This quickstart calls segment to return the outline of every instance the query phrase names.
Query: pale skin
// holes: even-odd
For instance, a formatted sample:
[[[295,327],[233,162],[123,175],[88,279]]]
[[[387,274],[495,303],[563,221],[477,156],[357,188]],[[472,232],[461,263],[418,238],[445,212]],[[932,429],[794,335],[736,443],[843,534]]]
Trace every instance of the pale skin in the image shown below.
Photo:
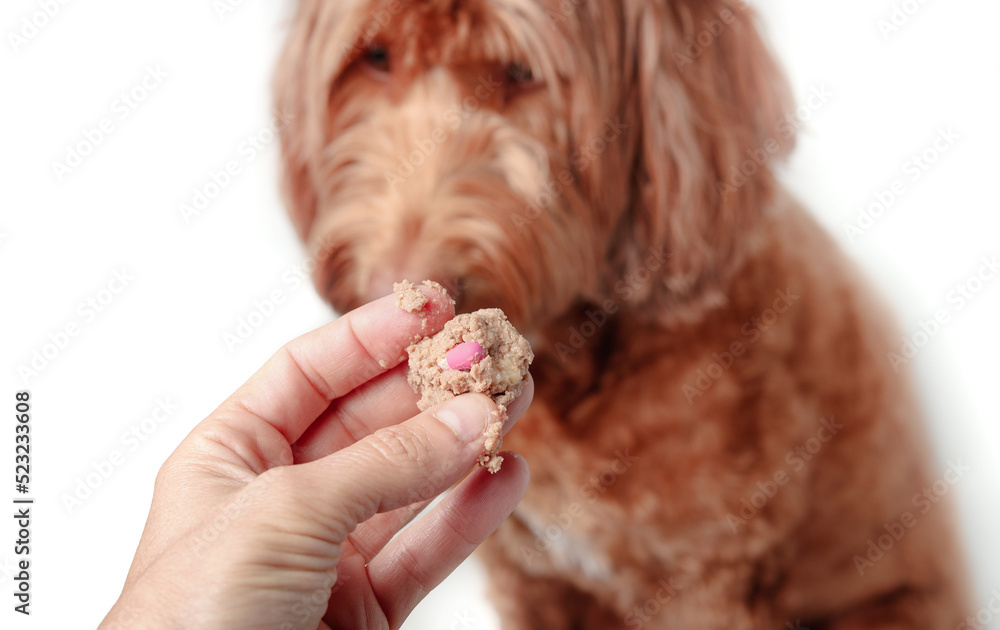
[[[232,628],[282,630],[328,628],[398,628],[417,603],[463,561],[512,512],[528,485],[528,467],[521,457],[507,452],[501,471],[493,475],[478,467],[467,476],[483,446],[482,432],[496,407],[488,397],[470,393],[414,416],[416,397],[406,382],[405,348],[415,335],[434,334],[455,314],[446,295],[421,286],[431,300],[425,310],[427,329],[421,328],[421,316],[397,309],[394,296],[379,299],[287,344],[226,401],[188,435],[159,471],[150,513],[122,593],[100,628]],[[505,433],[521,415],[532,398],[532,381],[510,407]],[[393,536],[434,497],[460,481],[452,493],[393,540]]]

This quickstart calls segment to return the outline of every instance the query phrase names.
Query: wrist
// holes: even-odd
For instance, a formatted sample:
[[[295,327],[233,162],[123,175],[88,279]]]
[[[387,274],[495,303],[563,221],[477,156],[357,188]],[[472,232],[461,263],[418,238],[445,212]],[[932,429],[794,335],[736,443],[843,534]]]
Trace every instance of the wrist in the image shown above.
[[[170,598],[175,606],[167,606],[162,596],[156,596],[148,591],[160,589],[148,589],[141,579],[138,583],[125,587],[119,598],[98,627],[98,630],[108,630],[159,629],[180,628],[184,626],[176,615],[176,606],[183,598]]]

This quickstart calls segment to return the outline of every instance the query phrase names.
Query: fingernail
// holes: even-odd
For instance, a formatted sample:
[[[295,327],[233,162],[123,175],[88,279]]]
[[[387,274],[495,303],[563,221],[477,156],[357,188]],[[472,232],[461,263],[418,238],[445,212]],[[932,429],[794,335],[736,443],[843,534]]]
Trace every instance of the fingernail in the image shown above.
[[[462,395],[449,401],[431,414],[450,429],[463,442],[468,443],[481,436],[487,424],[489,412],[480,400],[473,396]]]

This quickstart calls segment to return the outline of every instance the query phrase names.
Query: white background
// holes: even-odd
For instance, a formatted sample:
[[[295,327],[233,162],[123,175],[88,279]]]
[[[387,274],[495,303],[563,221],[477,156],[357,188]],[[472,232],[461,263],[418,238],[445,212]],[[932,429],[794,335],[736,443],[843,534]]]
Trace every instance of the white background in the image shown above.
[[[156,469],[181,438],[285,341],[332,318],[309,284],[289,280],[304,257],[277,198],[277,143],[269,142],[270,75],[287,17],[287,3],[243,2],[220,18],[210,0],[145,3],[111,0],[68,3],[16,51],[8,38],[41,9],[33,0],[6,0],[0,12],[0,146],[0,358],[0,407],[5,408],[1,469],[11,470],[13,393],[26,386],[33,396],[33,614],[29,620],[12,612],[13,522],[5,517],[0,526],[0,626],[18,628],[95,627],[116,598],[144,522]],[[974,469],[955,486],[982,607],[1000,585],[998,449],[1000,430],[996,353],[999,348],[1000,278],[987,283],[959,312],[948,293],[974,276],[984,255],[1000,254],[997,192],[1000,47],[996,34],[1000,5],[992,0],[909,0],[911,15],[897,31],[883,35],[877,24],[894,10],[889,0],[761,0],[765,27],[792,77],[800,103],[817,87],[834,95],[809,115],[785,178],[897,308],[902,327],[910,336],[938,309],[946,309],[950,320],[922,346],[914,361],[929,411],[940,465],[959,459]],[[407,628],[494,628],[495,617],[479,597],[481,574],[468,564],[411,617]],[[177,209],[232,159],[241,171],[201,215],[186,223]],[[74,172],[59,181],[51,165],[107,116],[114,128]],[[843,227],[898,178],[907,191],[854,243]],[[244,344],[229,349],[222,338],[275,289],[285,299]],[[940,128],[951,128],[960,138],[914,183],[905,173],[909,159],[931,145]],[[79,506],[69,511],[62,499],[116,450],[124,462]],[[72,322],[81,330],[26,384],[16,369]],[[172,400],[178,408],[133,450],[120,437],[151,414],[158,398]],[[116,269],[134,277],[92,321],[78,306],[107,287]],[[167,75],[123,120],[116,98],[140,84],[150,67]],[[243,143],[253,136],[266,146],[251,159]]]

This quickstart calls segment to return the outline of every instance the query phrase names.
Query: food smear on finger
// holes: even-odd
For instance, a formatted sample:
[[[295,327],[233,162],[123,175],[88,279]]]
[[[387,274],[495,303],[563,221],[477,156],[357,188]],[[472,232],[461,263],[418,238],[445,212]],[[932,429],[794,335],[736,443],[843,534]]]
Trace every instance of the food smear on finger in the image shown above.
[[[428,302],[428,297],[413,284],[405,279],[401,282],[393,284],[393,290],[396,295],[396,306],[412,314],[423,310]]]

